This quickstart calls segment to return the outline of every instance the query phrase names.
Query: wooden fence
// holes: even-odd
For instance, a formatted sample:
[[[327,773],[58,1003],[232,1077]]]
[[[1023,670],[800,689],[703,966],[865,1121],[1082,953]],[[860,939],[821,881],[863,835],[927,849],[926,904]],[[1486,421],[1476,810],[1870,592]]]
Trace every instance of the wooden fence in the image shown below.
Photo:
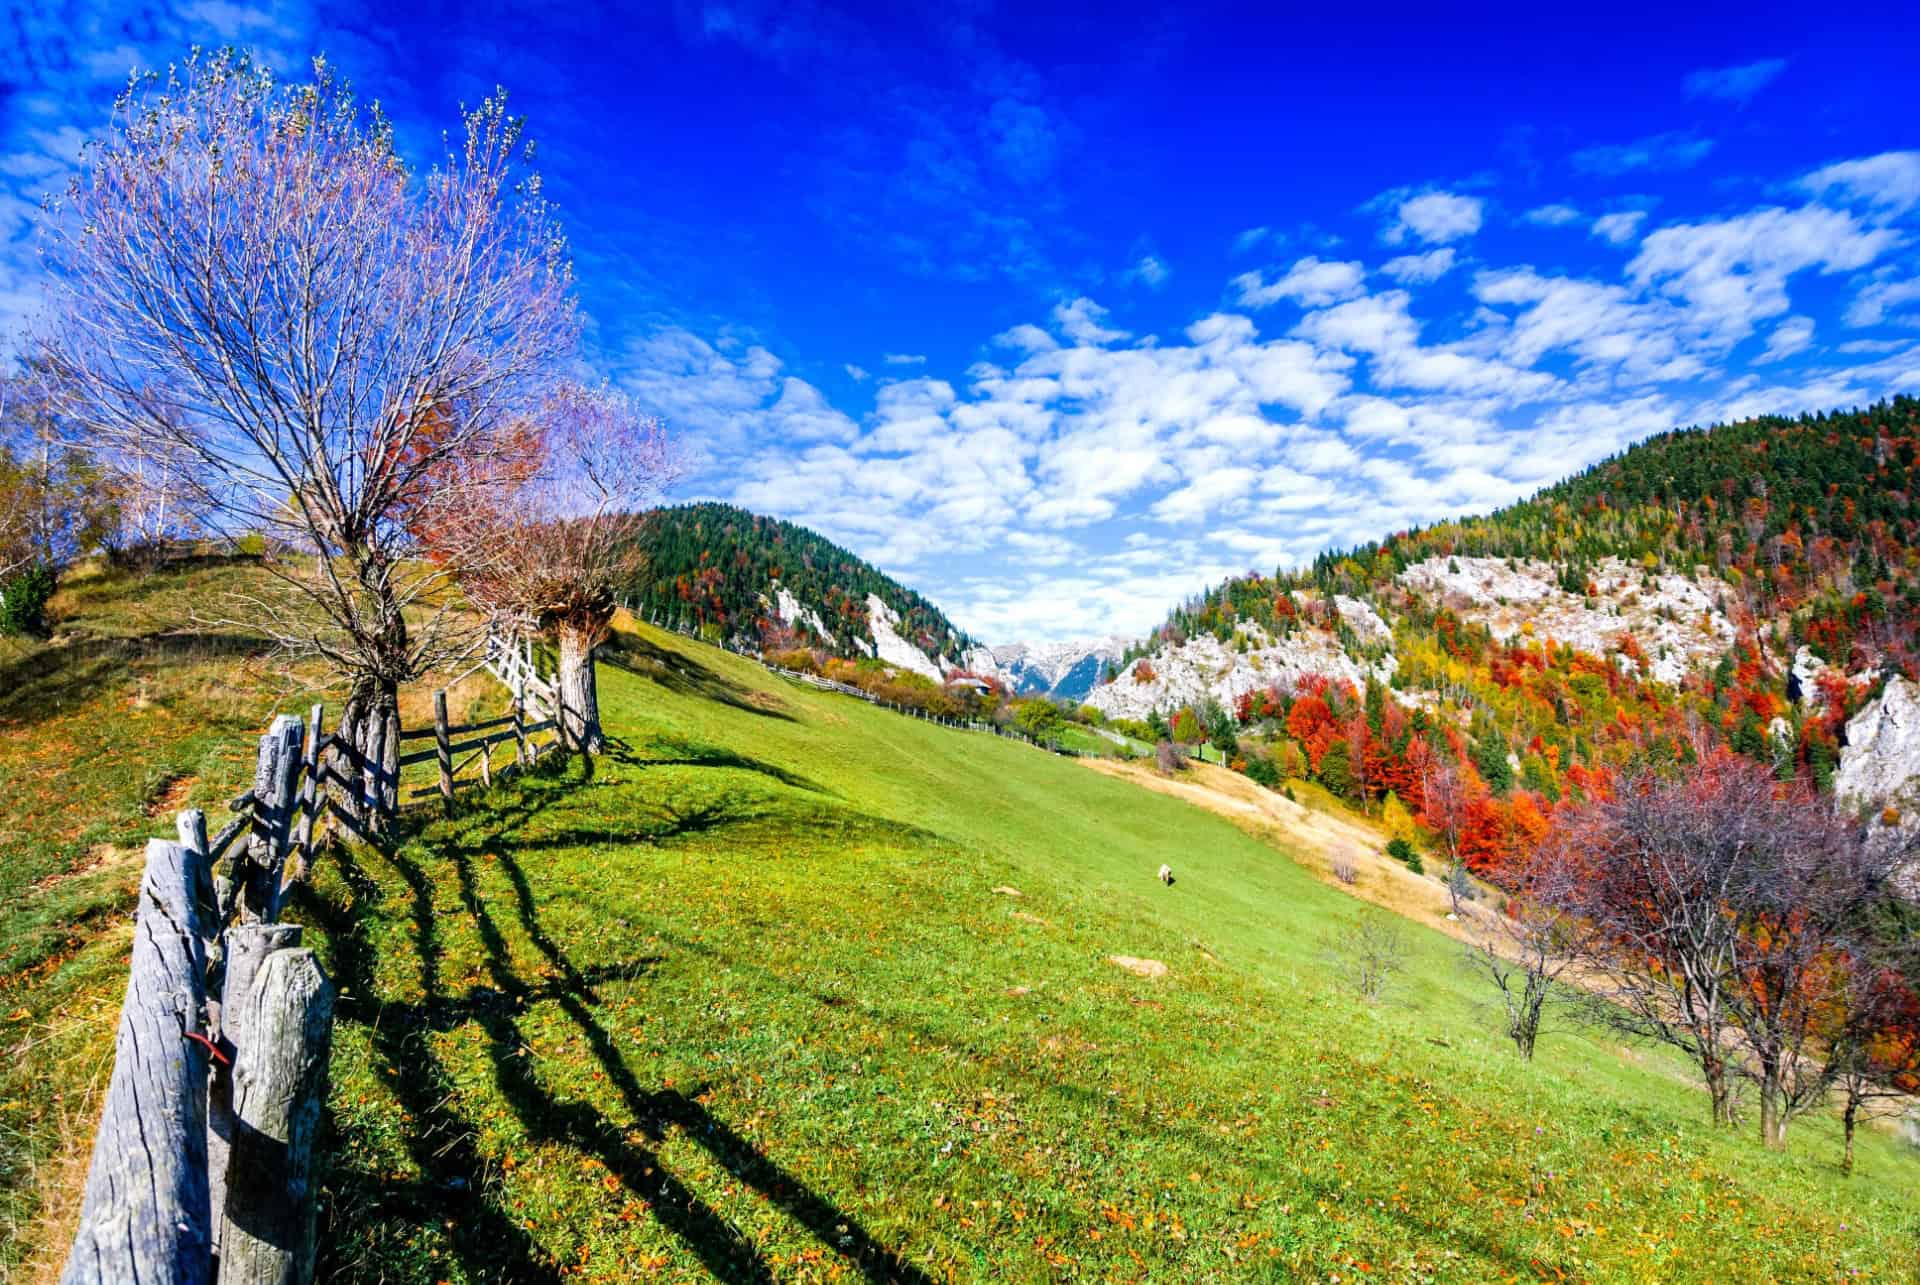
[[[566,740],[553,686],[537,673],[530,653],[505,642],[490,644],[487,665],[513,693],[510,714],[458,727],[448,721],[445,691],[434,693],[435,727],[398,735],[399,743],[432,738],[424,751],[369,756],[323,729],[324,706],[315,704],[307,720],[280,714],[259,741],[253,787],[228,803],[234,817],[209,839],[205,815],[195,808],[177,814],[177,840],[150,840],[136,914],[132,954],[105,1103],[95,1139],[78,1231],[62,1275],[63,1285],[250,1283],[292,1285],[311,1280],[317,1246],[311,1154],[325,1096],[335,991],[295,925],[279,922],[286,894],[310,869],[318,827],[328,817],[358,833],[366,810],[393,812],[402,769],[434,762],[438,782],[414,790],[451,804],[463,770],[477,760],[481,784],[492,785],[492,748],[511,740],[517,766],[529,765]]]

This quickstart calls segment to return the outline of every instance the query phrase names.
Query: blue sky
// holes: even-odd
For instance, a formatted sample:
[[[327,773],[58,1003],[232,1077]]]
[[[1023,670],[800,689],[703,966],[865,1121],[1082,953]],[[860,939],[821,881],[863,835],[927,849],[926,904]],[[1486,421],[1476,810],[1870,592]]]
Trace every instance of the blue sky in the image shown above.
[[[0,325],[19,320],[36,297],[29,220],[133,66],[161,66],[195,44],[242,43],[295,74],[318,51],[391,112],[409,149],[426,156],[458,110],[501,83],[527,117],[575,245],[594,361],[675,425],[697,466],[681,495],[724,498],[815,526],[927,593],[968,630],[992,642],[1139,631],[1204,583],[1518,497],[1652,432],[1749,413],[1827,408],[1920,389],[1920,130],[1910,104],[1920,29],[1909,8],[1728,6],[1462,16],[1429,8],[1278,16],[1260,7],[940,4],[919,16],[810,3],[679,3],[616,18],[593,6],[190,3],[11,5],[0,18]]]

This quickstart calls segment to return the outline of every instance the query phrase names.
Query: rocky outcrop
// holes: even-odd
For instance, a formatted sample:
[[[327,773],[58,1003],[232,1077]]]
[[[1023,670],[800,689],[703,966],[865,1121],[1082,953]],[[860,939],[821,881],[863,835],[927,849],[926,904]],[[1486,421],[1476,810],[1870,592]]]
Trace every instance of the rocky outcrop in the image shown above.
[[[869,594],[866,600],[875,655],[883,662],[921,674],[937,682],[943,679],[943,667],[898,633],[899,615],[876,595]]]
[[[1154,709],[1167,713],[1184,706],[1200,706],[1210,699],[1230,709],[1240,694],[1273,686],[1290,689],[1306,676],[1319,675],[1364,686],[1370,679],[1388,680],[1397,664],[1390,655],[1377,666],[1365,666],[1348,654],[1330,629],[1304,628],[1275,640],[1256,624],[1244,623],[1240,629],[1249,647],[1243,652],[1206,634],[1172,646],[1164,646],[1141,663],[1126,667],[1113,683],[1095,688],[1085,701],[1112,717],[1143,719]]]
[[[1434,557],[1408,567],[1398,577],[1403,587],[1432,596],[1453,606],[1463,618],[1485,624],[1498,640],[1525,633],[1601,656],[1631,633],[1647,658],[1647,677],[1675,685],[1695,666],[1712,663],[1734,643],[1737,630],[1719,606],[1727,585],[1704,571],[1691,578],[1671,573],[1654,575],[1617,558],[1604,559],[1590,571],[1593,595],[1576,595],[1560,587],[1560,569],[1546,562],[1475,557]]]
[[[1920,686],[1897,675],[1888,681],[1882,693],[1848,721],[1834,788],[1836,805],[1846,812],[1867,817],[1883,842],[1906,842],[1920,835]],[[1920,869],[1910,863],[1901,876],[1902,889],[1909,897],[1920,899]]]

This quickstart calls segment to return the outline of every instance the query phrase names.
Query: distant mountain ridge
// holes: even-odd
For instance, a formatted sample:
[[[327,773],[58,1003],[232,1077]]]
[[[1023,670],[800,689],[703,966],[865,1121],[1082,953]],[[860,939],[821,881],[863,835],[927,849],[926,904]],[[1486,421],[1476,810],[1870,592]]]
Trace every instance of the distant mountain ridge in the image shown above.
[[[1015,643],[990,648],[998,678],[1016,693],[1045,695],[1064,701],[1082,702],[1099,685],[1109,664],[1117,664],[1133,641],[1117,635],[1095,640],[1037,644]]]

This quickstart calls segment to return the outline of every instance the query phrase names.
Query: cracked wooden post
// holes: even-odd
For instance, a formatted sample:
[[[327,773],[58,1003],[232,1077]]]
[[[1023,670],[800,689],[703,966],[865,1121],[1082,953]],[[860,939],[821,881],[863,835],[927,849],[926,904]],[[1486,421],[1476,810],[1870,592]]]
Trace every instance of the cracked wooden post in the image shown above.
[[[285,862],[290,841],[297,780],[302,764],[303,727],[300,718],[279,714],[261,740],[254,781],[251,830],[246,841],[244,875],[236,870],[241,916],[249,922],[272,922],[278,918]]]
[[[238,1051],[255,1037],[251,1026],[258,1013],[246,1002],[258,974],[271,954],[300,947],[302,932],[300,925],[255,923],[235,925],[226,935],[227,962],[218,1009],[217,1044],[228,1062],[212,1066],[208,1092],[208,1175],[214,1249],[218,1253],[231,1164],[230,1153],[236,1130],[234,1110],[234,1069]]]
[[[325,1100],[335,992],[310,949],[282,949],[267,954],[243,1001],[245,1033],[234,1066],[234,1127],[220,1240],[219,1281],[224,1285],[299,1285],[312,1279],[317,1243],[317,1203],[313,1186],[313,1152]]]
[[[206,1145],[207,1052],[202,1044],[205,958],[194,893],[199,855],[179,843],[150,839],[135,925],[128,986],[119,1021],[112,1074],[95,1140],[78,1230],[61,1278],[64,1285],[150,1281],[195,1285],[211,1280],[211,1237]]]
[[[434,693],[436,755],[439,777],[439,788],[445,809],[450,812],[453,806],[454,790],[446,695],[444,688]]]

